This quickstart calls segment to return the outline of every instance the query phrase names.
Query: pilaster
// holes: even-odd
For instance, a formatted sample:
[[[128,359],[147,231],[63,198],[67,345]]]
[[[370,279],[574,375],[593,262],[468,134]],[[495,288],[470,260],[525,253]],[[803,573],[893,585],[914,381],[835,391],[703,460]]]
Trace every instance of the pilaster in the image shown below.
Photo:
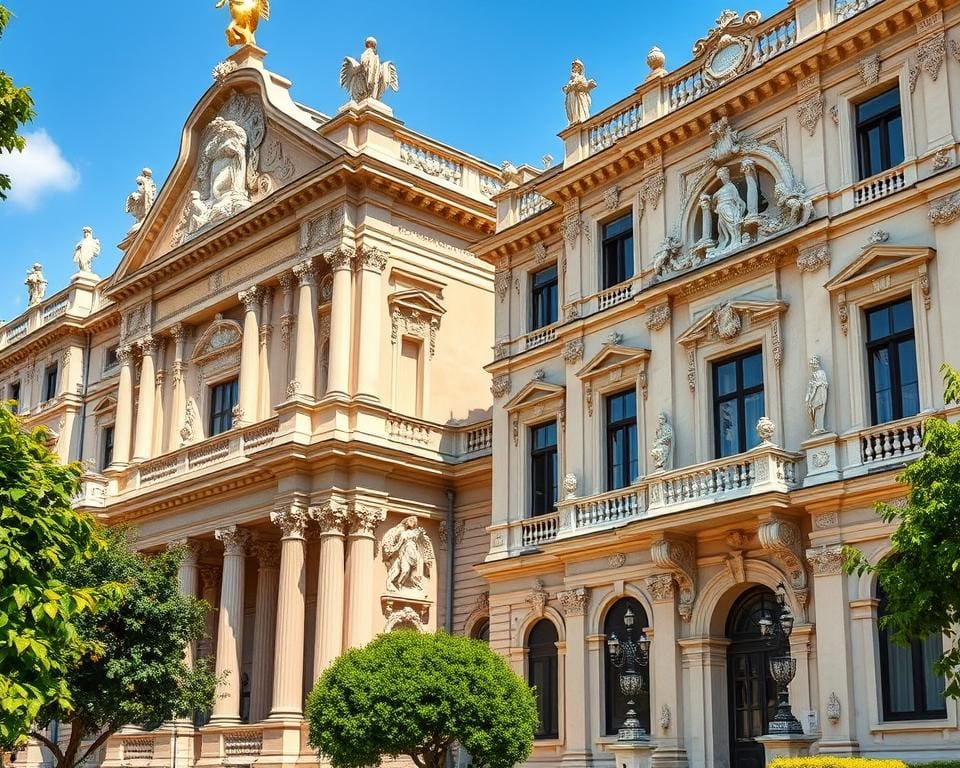
[[[350,249],[342,247],[323,255],[332,271],[333,277],[333,292],[331,306],[331,320],[327,395],[349,396],[350,357],[352,345],[351,321],[353,316],[352,299],[351,267],[354,255]]]

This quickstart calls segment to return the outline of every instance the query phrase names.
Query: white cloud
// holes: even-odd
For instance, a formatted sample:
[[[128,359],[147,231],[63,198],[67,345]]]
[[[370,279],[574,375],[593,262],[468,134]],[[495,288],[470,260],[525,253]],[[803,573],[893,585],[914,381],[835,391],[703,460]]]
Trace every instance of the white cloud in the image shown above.
[[[43,129],[25,134],[26,146],[22,153],[13,152],[0,154],[0,172],[8,174],[11,179],[12,188],[8,192],[8,201],[28,209],[35,208],[41,196],[48,192],[63,191],[70,191],[78,186],[80,174],[64,157],[59,147]]]

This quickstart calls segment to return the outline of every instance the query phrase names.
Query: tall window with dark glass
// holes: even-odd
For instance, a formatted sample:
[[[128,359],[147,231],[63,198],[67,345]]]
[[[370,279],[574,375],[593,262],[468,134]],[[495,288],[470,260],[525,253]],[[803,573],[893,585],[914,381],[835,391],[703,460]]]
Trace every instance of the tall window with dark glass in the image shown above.
[[[531,275],[531,330],[535,330],[555,323],[558,318],[558,278],[557,267],[555,264]]]
[[[714,427],[716,457],[720,458],[744,452],[756,446],[760,442],[755,427],[764,412],[764,391],[762,350],[756,349],[713,363]]]
[[[918,378],[912,302],[909,297],[866,310],[867,350],[871,399],[871,416],[873,424],[879,424],[916,415],[920,411]]]
[[[233,411],[238,403],[238,380],[234,379],[213,386],[210,391],[211,398],[210,417],[210,435],[213,436],[230,430],[233,426]]]
[[[636,392],[632,389],[606,397],[606,422],[607,482],[608,490],[613,490],[629,486],[639,475],[637,439],[637,425]]]
[[[902,163],[904,159],[903,131],[899,87],[894,87],[859,104],[856,108],[856,129],[859,175],[861,180],[885,171]]]
[[[557,427],[555,420],[531,428],[531,446],[530,455],[531,477],[531,515],[536,516],[553,513],[556,509],[558,478]]]
[[[605,224],[602,229],[602,287],[606,289],[630,279],[634,275],[633,252],[633,233],[632,212],[627,214]]]

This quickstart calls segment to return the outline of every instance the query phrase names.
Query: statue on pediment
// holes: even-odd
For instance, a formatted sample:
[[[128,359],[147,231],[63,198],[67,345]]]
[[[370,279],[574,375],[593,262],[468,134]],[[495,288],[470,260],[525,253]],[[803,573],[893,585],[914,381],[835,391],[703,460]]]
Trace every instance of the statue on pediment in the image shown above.
[[[134,222],[130,231],[139,229],[146,217],[156,197],[156,185],[153,179],[151,169],[144,167],[135,180],[136,190],[128,196],[126,200],[125,211],[133,216]]]
[[[37,305],[43,300],[48,283],[42,272],[42,267],[40,263],[35,263],[30,271],[28,271],[27,276],[24,282],[28,290],[28,306],[32,307]]]
[[[569,81],[561,88],[565,95],[565,107],[569,126],[586,121],[590,117],[591,97],[591,92],[597,85],[595,80],[586,78],[582,61],[576,58],[571,65],[571,72]]]
[[[380,101],[388,87],[397,93],[399,87],[397,69],[391,61],[381,62],[378,54],[376,37],[367,37],[365,41],[365,49],[359,61],[348,56],[344,58],[340,71],[340,84],[349,94],[353,101],[359,102],[369,98]]]
[[[91,273],[93,261],[100,254],[101,246],[99,239],[93,237],[92,228],[88,226],[82,228],[82,237],[75,247],[73,259],[80,273]]]

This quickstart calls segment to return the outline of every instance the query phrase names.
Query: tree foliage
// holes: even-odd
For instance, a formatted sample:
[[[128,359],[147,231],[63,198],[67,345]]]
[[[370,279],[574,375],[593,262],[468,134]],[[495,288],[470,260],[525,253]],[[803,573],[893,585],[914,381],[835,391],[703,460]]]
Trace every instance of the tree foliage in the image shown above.
[[[873,573],[886,596],[886,609],[879,621],[896,643],[907,644],[913,639],[942,634],[950,639],[949,648],[936,663],[936,671],[947,678],[946,695],[960,698],[960,647],[957,642],[956,626],[960,626],[960,426],[936,417],[926,421],[922,456],[905,468],[897,480],[907,487],[906,502],[901,505],[877,504],[877,512],[886,523],[898,522],[898,527],[891,537],[892,554],[874,565],[869,564],[862,553],[852,548],[846,550],[847,572]],[[944,375],[946,403],[960,403],[960,372],[945,364],[941,369]]]
[[[112,584],[98,590],[64,578],[64,574],[80,567],[103,546],[93,519],[71,509],[71,498],[76,494],[81,470],[79,465],[62,465],[46,447],[47,435],[42,428],[28,434],[8,408],[0,406],[0,749],[11,748],[24,739],[42,706],[55,705],[65,711],[70,705],[70,692],[63,675],[86,646],[76,624],[105,597],[117,596]]]
[[[119,603],[85,616],[77,623],[81,638],[99,643],[96,649],[83,655],[69,670],[65,679],[73,701],[70,710],[55,704],[43,709],[38,722],[46,722],[55,718],[71,725],[69,742],[64,746],[52,743],[39,730],[31,734],[50,748],[58,768],[72,768],[94,753],[123,724],[154,724],[211,708],[216,680],[206,664],[198,663],[192,670],[185,662],[185,647],[203,636],[205,603],[180,592],[178,569],[185,552],[177,548],[150,556],[132,550],[126,531],[113,528],[107,532],[108,546],[69,576],[75,584],[105,584],[117,582],[125,585],[125,593]],[[83,736],[92,741],[81,751]]]
[[[0,152],[22,151],[26,144],[25,139],[19,132],[20,128],[34,118],[33,100],[28,87],[17,87],[10,76],[0,69]],[[11,17],[10,11],[0,4],[0,38]],[[0,200],[6,199],[6,191],[10,189],[10,177],[0,172]]]
[[[351,650],[336,660],[322,675],[306,703],[311,745],[329,758],[334,768],[358,768],[380,764],[382,756],[408,755],[419,768],[441,768],[448,748],[456,742],[469,753],[476,768],[510,768],[528,758],[538,718],[532,690],[483,642],[439,633],[430,635],[403,629],[382,635],[363,648]]]

